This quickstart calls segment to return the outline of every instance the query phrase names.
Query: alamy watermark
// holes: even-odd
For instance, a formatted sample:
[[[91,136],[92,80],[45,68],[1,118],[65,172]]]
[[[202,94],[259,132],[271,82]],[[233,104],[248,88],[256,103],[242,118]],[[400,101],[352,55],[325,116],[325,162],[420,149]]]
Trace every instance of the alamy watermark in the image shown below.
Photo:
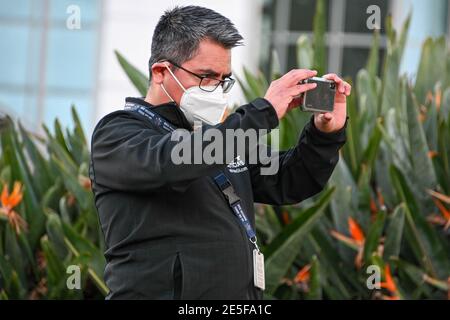
[[[369,265],[367,268],[366,273],[369,275],[366,281],[366,285],[369,290],[380,290],[381,288],[381,270],[379,266],[377,265]]]
[[[379,6],[377,5],[371,5],[367,8],[366,13],[370,15],[369,16],[366,21],[366,25],[369,30],[380,30],[381,28],[381,10]]]
[[[66,272],[69,276],[67,277],[66,284],[67,289],[72,290],[81,290],[81,270],[80,266],[76,265],[71,265],[67,267]]]
[[[67,29],[72,30],[77,30],[81,29],[81,8],[77,5],[69,5],[66,9],[66,13],[69,15],[66,20],[66,25]]]
[[[270,141],[268,144],[266,138],[270,130],[263,129],[259,130],[251,129],[228,129],[222,130],[213,127],[211,128],[201,126],[192,133],[186,130],[180,129],[173,131],[171,137],[171,141],[177,142],[171,152],[171,160],[174,165],[199,164],[205,164],[209,165],[218,164],[227,164],[230,172],[235,173],[239,173],[247,170],[247,165],[259,165],[261,175],[275,175],[279,169],[279,159],[278,155],[279,139],[279,130],[275,129],[270,132]]]

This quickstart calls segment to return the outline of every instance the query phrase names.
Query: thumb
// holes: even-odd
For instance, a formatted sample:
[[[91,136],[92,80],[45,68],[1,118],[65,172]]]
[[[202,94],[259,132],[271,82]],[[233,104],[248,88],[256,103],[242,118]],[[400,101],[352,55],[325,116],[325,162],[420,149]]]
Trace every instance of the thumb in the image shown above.
[[[332,119],[332,115],[329,113],[315,113],[317,120],[323,123],[327,123],[331,121]]]
[[[322,114],[324,121],[328,122],[332,120],[333,116],[331,113],[325,113],[323,114]]]

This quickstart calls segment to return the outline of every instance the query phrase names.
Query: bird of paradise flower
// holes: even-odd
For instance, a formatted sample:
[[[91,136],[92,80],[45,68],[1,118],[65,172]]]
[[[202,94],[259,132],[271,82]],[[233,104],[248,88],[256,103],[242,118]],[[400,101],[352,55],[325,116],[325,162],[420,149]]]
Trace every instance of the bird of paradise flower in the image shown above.
[[[23,185],[19,182],[15,182],[14,185],[13,190],[10,194],[8,184],[3,185],[3,190],[0,197],[0,201],[1,205],[0,210],[0,217],[2,216],[6,218],[9,222],[12,227],[15,231],[17,235],[20,235],[22,231],[27,231],[28,226],[25,220],[14,210],[21,202],[23,198]]]

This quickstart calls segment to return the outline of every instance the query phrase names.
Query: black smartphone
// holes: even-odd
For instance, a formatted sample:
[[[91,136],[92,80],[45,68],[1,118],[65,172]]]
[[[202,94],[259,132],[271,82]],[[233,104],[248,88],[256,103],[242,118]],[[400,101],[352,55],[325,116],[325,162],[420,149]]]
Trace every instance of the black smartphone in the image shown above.
[[[301,110],[308,112],[332,112],[334,109],[334,102],[336,91],[336,84],[334,81],[322,78],[314,77],[301,81],[301,84],[312,83],[316,83],[317,87],[302,94],[302,99]]]

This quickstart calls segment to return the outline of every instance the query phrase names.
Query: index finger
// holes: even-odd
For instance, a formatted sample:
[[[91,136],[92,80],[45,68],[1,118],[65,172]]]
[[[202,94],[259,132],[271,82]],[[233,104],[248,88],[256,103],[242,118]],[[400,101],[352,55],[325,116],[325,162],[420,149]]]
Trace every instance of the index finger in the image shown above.
[[[343,81],[340,77],[333,73],[329,74],[327,74],[322,77],[329,80],[332,80],[338,84],[342,83]]]
[[[331,73],[331,74],[324,75],[323,78],[334,81],[337,84],[339,93],[344,94],[346,94],[347,86],[346,82],[338,76],[335,74]]]
[[[282,78],[288,85],[297,85],[300,81],[313,77],[317,75],[317,71],[316,70],[302,69],[296,69],[292,70],[288,73]]]

